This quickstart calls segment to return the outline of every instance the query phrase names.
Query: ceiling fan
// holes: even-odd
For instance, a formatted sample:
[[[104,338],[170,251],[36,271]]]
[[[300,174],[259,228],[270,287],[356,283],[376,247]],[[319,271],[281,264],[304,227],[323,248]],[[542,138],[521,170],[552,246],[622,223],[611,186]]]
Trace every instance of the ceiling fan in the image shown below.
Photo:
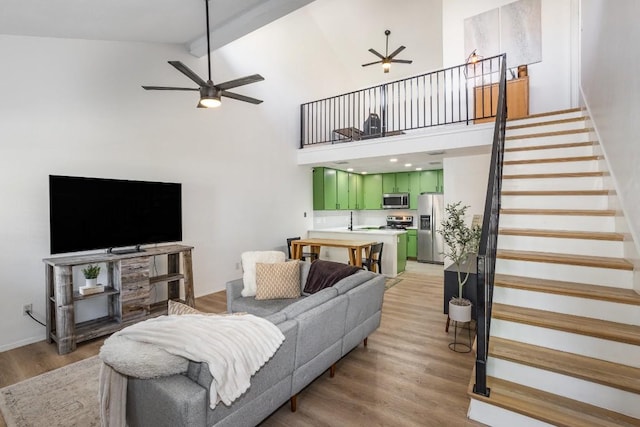
[[[264,80],[262,76],[258,74],[248,76],[218,84],[213,83],[211,77],[211,64],[209,18],[209,0],[205,0],[206,10],[207,49],[208,71],[208,81],[204,80],[180,61],[169,61],[167,62],[195,82],[200,87],[196,88],[176,87],[146,86],[141,86],[146,90],[200,91],[200,99],[197,106],[199,108],[213,108],[221,105],[221,100],[222,96],[254,104],[259,104],[264,101],[227,91],[230,89]]]
[[[391,63],[398,63],[411,64],[413,60],[406,60],[394,59],[401,51],[405,49],[405,46],[401,46],[389,55],[388,50],[388,39],[390,34],[390,30],[385,30],[386,40],[386,47],[385,56],[384,56],[372,48],[368,50],[375,55],[381,60],[361,65],[364,67],[375,64],[381,63],[384,71],[384,73],[388,73],[390,69]]]

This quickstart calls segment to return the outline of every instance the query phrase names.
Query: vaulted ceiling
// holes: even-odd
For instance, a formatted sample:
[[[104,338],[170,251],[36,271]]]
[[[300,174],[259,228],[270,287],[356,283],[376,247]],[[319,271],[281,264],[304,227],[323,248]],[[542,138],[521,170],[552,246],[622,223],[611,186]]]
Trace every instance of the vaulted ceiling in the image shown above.
[[[0,0],[0,34],[30,36],[117,41],[183,44],[188,51],[199,57],[206,55],[206,29],[204,0],[120,0],[98,1],[76,0]],[[216,49],[313,1],[309,0],[209,0],[212,49]]]

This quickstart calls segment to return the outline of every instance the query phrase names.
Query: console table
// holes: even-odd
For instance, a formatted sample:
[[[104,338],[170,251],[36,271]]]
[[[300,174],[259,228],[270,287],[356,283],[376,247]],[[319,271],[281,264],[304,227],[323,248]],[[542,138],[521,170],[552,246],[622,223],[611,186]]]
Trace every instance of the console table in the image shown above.
[[[507,119],[513,119],[525,117],[529,115],[529,76],[518,78],[507,81]],[[497,108],[499,84],[495,83],[496,84],[476,86],[474,91],[475,99],[475,116],[474,123],[482,123],[494,121]]]
[[[124,327],[142,320],[167,313],[167,300],[180,300],[180,283],[183,282],[185,298],[183,302],[193,307],[195,303],[192,267],[192,247],[180,245],[169,245],[148,248],[141,252],[121,254],[103,253],[42,259],[45,264],[46,294],[46,337],[48,342],[56,341],[59,355],[75,351],[77,343],[112,333]],[[73,285],[73,267],[79,268],[89,264],[106,264],[107,278],[104,292],[90,295],[81,295]],[[107,316],[79,323],[75,322],[74,305],[84,300],[107,296]],[[151,264],[155,256],[166,256],[167,264],[167,274],[155,276],[151,276]],[[168,299],[151,303],[151,288],[161,283],[166,283]]]

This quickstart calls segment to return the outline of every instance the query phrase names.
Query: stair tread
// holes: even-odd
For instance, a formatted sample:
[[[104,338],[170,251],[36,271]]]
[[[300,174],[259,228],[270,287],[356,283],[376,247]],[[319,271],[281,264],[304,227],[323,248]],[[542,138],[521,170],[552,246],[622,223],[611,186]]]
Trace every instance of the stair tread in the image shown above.
[[[545,137],[554,136],[561,136],[565,135],[578,134],[591,132],[594,130],[591,128],[584,128],[580,129],[576,129],[557,131],[548,132],[536,133],[521,135],[511,135],[505,137],[505,141],[515,140],[520,139],[524,139]]]
[[[492,318],[500,319],[551,329],[608,340],[635,345],[640,345],[640,326],[624,324],[615,322],[536,309],[494,303],[492,309]]]
[[[494,284],[498,286],[524,290],[534,291],[578,297],[640,306],[640,294],[630,289],[562,281],[508,275],[496,274]]]
[[[615,363],[585,356],[538,346],[497,337],[491,337],[489,344],[489,354],[493,357],[573,377],[630,392],[640,394],[640,368]]]
[[[600,171],[594,171],[590,172],[576,172],[554,173],[547,173],[525,174],[507,174],[503,175],[503,179],[537,179],[554,178],[552,179],[561,178],[572,178],[595,177],[603,177],[608,175],[608,173]]]
[[[535,118],[550,117],[550,116],[566,114],[577,112],[586,112],[585,108],[579,107],[564,109],[551,111],[533,114],[528,115],[528,116],[509,119],[506,121],[511,122],[516,122],[529,119]]]
[[[527,128],[544,126],[571,123],[583,121],[584,123],[588,118],[585,116],[581,116],[579,117],[569,118],[535,122],[518,125],[510,125],[506,126],[506,131]]]
[[[599,144],[595,141],[588,141],[586,142],[581,142],[567,143],[557,144],[535,145],[519,147],[513,147],[505,148],[504,152],[532,151],[537,150],[555,149],[570,148],[592,146]]]
[[[535,237],[567,238],[572,239],[600,240],[615,241],[625,241],[625,233],[607,232],[581,231],[553,230],[535,229],[513,228],[503,228],[499,230],[499,234],[506,235],[513,235]]]
[[[522,195],[525,196],[591,196],[614,195],[616,191],[603,189],[604,190],[503,190],[500,195],[506,196]]]
[[[511,250],[497,250],[497,258],[535,262],[543,262],[555,264],[565,264],[601,268],[606,268],[633,271],[633,264],[628,260],[620,258],[567,254],[558,253],[527,251]]]
[[[506,214],[519,215],[544,215],[589,216],[615,216],[619,214],[616,210],[595,210],[561,209],[501,209],[500,214],[502,215]]]
[[[491,390],[489,398],[469,392],[471,398],[491,404],[561,427],[625,427],[638,426],[640,422],[638,419],[574,400],[497,378],[488,376],[487,383]]]
[[[546,158],[531,159],[519,160],[506,160],[502,163],[505,165],[536,164],[547,163],[574,162],[591,161],[602,160],[604,156],[598,155],[592,155],[588,156],[576,156],[568,157]]]

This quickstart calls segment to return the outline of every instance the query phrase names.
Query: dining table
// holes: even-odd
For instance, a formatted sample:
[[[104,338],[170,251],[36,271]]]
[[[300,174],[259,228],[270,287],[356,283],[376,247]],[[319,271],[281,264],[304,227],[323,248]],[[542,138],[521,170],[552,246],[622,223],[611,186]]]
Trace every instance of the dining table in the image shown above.
[[[362,260],[363,250],[365,258],[369,257],[371,247],[376,241],[364,241],[337,239],[315,238],[308,238],[291,241],[291,253],[293,259],[302,259],[303,247],[309,246],[312,252],[319,256],[315,259],[319,259],[320,250],[322,246],[329,247],[347,248],[350,264],[355,266],[362,267]]]

